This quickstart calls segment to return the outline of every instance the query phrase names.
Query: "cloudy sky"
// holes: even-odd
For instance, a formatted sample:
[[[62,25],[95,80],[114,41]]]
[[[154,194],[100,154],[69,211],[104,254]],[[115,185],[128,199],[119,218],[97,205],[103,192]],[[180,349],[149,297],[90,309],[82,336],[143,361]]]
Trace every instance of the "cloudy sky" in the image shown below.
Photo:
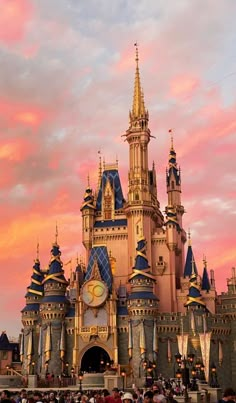
[[[236,265],[235,229],[236,225],[236,96],[236,33],[235,26],[236,0],[113,0],[0,0],[0,239],[0,268],[1,272],[0,315],[1,330],[6,330],[10,336],[20,332],[20,311],[23,307],[26,288],[29,284],[37,243],[39,239],[41,267],[47,266],[57,221],[63,262],[82,254],[80,205],[89,173],[91,185],[96,186],[99,148],[107,162],[118,160],[125,195],[128,164],[128,147],[121,136],[128,127],[128,112],[131,107],[134,77],[134,42],[139,42],[141,80],[150,117],[150,128],[154,136],[150,148],[150,162],[155,161],[158,173],[158,193],[163,211],[166,204],[165,172],[170,142],[167,129],[173,128],[175,148],[182,171],[182,199],[186,210],[184,225],[186,229],[191,228],[193,247],[199,271],[202,272],[202,255],[206,254],[209,269],[215,269],[218,291],[223,291],[232,266]]]

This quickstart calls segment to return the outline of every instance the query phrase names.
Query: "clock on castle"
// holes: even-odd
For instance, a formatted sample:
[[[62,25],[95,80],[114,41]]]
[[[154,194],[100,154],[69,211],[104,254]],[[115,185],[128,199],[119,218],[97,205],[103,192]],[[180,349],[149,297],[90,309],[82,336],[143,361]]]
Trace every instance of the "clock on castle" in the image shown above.
[[[81,205],[82,223],[82,238],[86,256],[84,264],[78,263],[69,281],[65,278],[57,236],[52,246],[50,263],[47,272],[41,270],[38,255],[33,266],[31,282],[27,290],[25,307],[21,310],[23,327],[20,350],[23,374],[32,374],[32,363],[34,363],[34,373],[43,378],[47,372],[59,377],[66,371],[73,374],[84,373],[84,383],[89,386],[121,386],[121,372],[125,373],[126,387],[143,386],[148,372],[152,382],[160,373],[169,378],[175,376],[175,355],[194,357],[195,362],[200,363],[202,380],[211,383],[211,366],[215,365],[221,386],[229,386],[236,378],[236,279],[234,269],[228,283],[228,292],[217,296],[213,269],[209,273],[205,261],[200,275],[196,266],[190,236],[186,236],[183,224],[184,206],[182,202],[181,176],[172,137],[167,161],[166,182],[167,199],[164,216],[157,197],[157,185],[155,165],[149,167],[148,151],[152,136],[149,127],[149,114],[144,102],[144,94],[141,88],[138,51],[136,46],[134,91],[132,108],[129,114],[129,125],[124,135],[129,151],[128,194],[124,197],[117,163],[102,166],[100,158],[98,189],[87,188]],[[187,252],[185,258],[185,245],[187,241]]]

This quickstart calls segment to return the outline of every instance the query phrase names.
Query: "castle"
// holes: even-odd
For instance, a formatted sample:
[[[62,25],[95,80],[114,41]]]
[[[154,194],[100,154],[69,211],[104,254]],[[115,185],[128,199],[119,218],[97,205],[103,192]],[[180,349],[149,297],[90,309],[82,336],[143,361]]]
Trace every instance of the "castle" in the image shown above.
[[[207,264],[203,261],[203,274],[199,275],[194,258],[190,236],[186,236],[182,221],[184,210],[181,198],[181,176],[172,137],[166,173],[166,187],[168,198],[163,216],[158,199],[155,164],[149,169],[148,148],[152,137],[149,128],[149,115],[145,105],[140,79],[138,49],[136,48],[136,66],[132,109],[129,114],[129,126],[124,135],[129,151],[128,195],[124,198],[117,164],[99,164],[98,190],[94,191],[88,185],[81,205],[82,223],[82,239],[86,254],[85,265],[79,261],[68,282],[65,278],[57,236],[52,246],[49,266],[46,271],[41,270],[38,254],[34,264],[30,285],[27,289],[25,306],[22,310],[22,328],[20,350],[23,374],[32,374],[32,363],[36,374],[43,376],[48,372],[58,376],[64,373],[87,373],[124,372],[127,386],[134,384],[143,385],[143,379],[154,378],[159,374],[172,378],[178,368],[176,357],[188,359],[188,366],[195,365],[197,376],[209,382],[216,380],[223,386],[231,385],[236,378],[236,274],[232,269],[232,278],[228,279],[228,292],[217,296],[213,270],[208,273]],[[185,259],[185,245],[187,241],[187,253]]]

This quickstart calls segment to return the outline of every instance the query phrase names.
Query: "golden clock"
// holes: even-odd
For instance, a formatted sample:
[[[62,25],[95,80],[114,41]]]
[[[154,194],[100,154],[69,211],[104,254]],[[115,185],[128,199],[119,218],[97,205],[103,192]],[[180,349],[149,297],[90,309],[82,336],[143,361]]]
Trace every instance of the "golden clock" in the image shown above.
[[[82,290],[82,294],[81,292],[83,302],[87,305],[91,307],[97,307],[101,305],[106,301],[108,294],[108,288],[106,284],[100,280],[92,279],[93,280],[89,280],[83,285]]]

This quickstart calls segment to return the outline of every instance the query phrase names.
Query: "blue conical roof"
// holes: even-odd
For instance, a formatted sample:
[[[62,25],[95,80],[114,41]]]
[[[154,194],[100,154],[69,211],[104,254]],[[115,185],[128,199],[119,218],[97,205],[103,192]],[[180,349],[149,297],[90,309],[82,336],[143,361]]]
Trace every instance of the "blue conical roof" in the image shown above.
[[[189,277],[191,277],[192,273],[192,267],[193,265],[194,272],[197,276],[198,273],[194,258],[193,251],[192,252],[192,247],[190,244],[188,247],[187,254],[184,271],[184,278]]]
[[[209,291],[211,287],[210,286],[210,282],[207,269],[206,266],[205,266],[203,270],[202,285],[202,290],[204,290]]]
[[[43,279],[43,284],[50,282],[57,282],[62,283],[66,285],[68,285],[68,283],[64,275],[63,264],[60,258],[61,254],[61,252],[57,243],[52,244],[51,254],[51,258],[49,264],[49,269],[47,274],[44,280]]]
[[[31,283],[29,287],[27,287],[27,292],[26,297],[28,297],[36,295],[42,296],[43,294],[43,287],[42,283],[43,279],[43,274],[40,269],[40,262],[37,258],[33,267],[33,273],[31,277]]]

